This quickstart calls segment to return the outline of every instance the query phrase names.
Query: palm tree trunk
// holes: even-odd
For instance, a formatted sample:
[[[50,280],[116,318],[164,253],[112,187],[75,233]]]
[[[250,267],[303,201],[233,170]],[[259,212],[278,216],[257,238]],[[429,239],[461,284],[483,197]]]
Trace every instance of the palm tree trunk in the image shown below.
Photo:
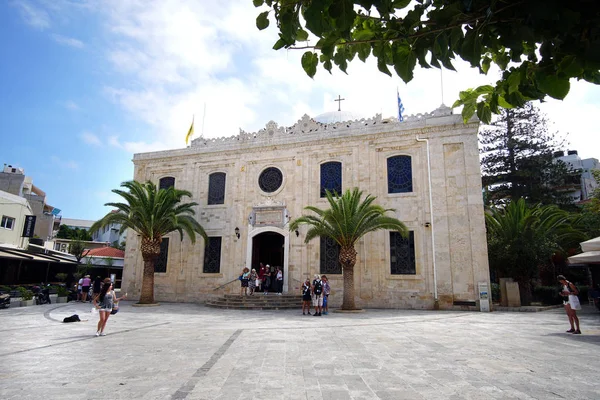
[[[139,304],[154,304],[154,267],[156,259],[160,253],[160,245],[163,238],[160,237],[156,239],[146,238],[142,238],[141,251],[144,264],[142,279],[142,287]]]
[[[143,254],[143,258],[144,266],[143,270],[142,283],[141,294],[139,302],[141,304],[154,304],[154,272],[155,256],[151,255]]]
[[[339,258],[342,265],[344,290],[343,299],[342,310],[356,310],[355,300],[354,275],[354,265],[355,267],[357,253],[354,247],[341,247]]]

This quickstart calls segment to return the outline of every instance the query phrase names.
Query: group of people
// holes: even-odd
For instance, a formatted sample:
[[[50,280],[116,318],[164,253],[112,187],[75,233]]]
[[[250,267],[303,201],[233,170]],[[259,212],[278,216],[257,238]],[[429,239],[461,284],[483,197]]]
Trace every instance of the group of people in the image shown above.
[[[77,289],[77,301],[84,302],[91,302],[93,297],[101,291],[103,281],[101,277],[97,276],[92,282],[90,275],[86,275],[78,280],[76,291]]]
[[[242,272],[239,276],[239,280],[241,281],[241,287],[240,296],[252,296],[256,291],[263,292],[266,296],[270,290],[278,295],[282,295],[283,285],[283,273],[280,267],[271,268],[268,264],[266,265],[260,262],[258,273],[254,267],[251,271],[247,267],[243,268]]]
[[[314,308],[314,316],[320,316],[323,314],[328,315],[328,299],[331,289],[326,275],[321,276],[317,274],[315,274],[313,282],[311,284],[310,279],[307,278],[302,287],[302,301],[303,299],[302,311],[303,315],[311,315],[310,309],[311,301]]]

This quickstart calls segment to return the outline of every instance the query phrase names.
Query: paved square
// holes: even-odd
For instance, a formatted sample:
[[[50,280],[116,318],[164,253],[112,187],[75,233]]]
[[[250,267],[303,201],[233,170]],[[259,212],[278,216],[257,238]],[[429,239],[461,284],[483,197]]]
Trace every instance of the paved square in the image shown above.
[[[213,309],[193,304],[164,304],[158,307],[138,308],[123,303],[120,313],[109,318],[105,337],[94,337],[97,316],[92,316],[88,304],[69,303],[0,310],[0,399],[285,399],[600,399],[600,314],[588,306],[581,315],[583,336],[567,334],[568,322],[562,309],[533,313],[496,312],[487,314],[467,312],[388,310],[369,310],[363,314],[331,314],[323,317],[302,316],[301,311],[238,311]],[[62,318],[76,313],[88,322],[62,323]]]

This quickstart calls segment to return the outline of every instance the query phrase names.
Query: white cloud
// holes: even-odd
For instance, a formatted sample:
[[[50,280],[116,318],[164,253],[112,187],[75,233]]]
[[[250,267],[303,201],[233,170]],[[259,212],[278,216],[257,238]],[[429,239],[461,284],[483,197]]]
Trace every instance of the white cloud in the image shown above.
[[[378,72],[374,58],[364,63],[356,60],[348,66],[348,76],[334,67],[332,75],[320,67],[314,80],[307,77],[301,67],[300,59],[304,51],[271,50],[278,34],[274,26],[259,32],[255,25],[255,18],[260,11],[247,0],[205,0],[201,2],[194,0],[107,0],[86,9],[101,14],[104,29],[109,41],[103,51],[114,70],[107,73],[104,94],[122,109],[134,128],[132,132],[122,132],[108,139],[108,145],[132,152],[185,147],[184,140],[191,118],[195,114],[195,136],[216,137],[237,135],[239,128],[255,132],[272,119],[282,125],[292,125],[305,113],[312,116],[337,109],[336,97],[340,95],[345,98],[341,108],[369,117],[381,112],[385,117],[397,115],[396,92],[398,88],[408,115],[433,111],[442,103],[442,84],[439,69],[416,69],[414,79],[406,85],[396,76],[390,77]],[[542,105],[553,125],[563,133],[569,132],[572,145],[588,151],[590,156],[598,156],[599,149],[592,117],[600,113],[600,105],[593,100],[600,97],[599,89],[589,84],[574,84],[572,92],[564,102],[550,101]],[[459,72],[443,71],[444,104],[451,105],[458,97],[458,91],[497,81],[498,70],[490,71],[488,76],[481,75],[464,62],[458,60],[455,65]]]
[[[81,41],[77,39],[65,36],[58,34],[51,34],[52,38],[58,43],[67,46],[75,48],[83,48],[85,44]]]
[[[67,100],[69,101],[64,102],[64,107],[72,111],[76,111],[80,110],[80,108],[78,104],[71,100]]]
[[[96,146],[102,146],[102,143],[100,139],[94,134],[90,132],[86,131],[80,135],[80,136],[83,141],[88,144]]]
[[[65,160],[57,156],[51,156],[51,160],[53,164],[59,166],[60,168],[73,170],[77,170],[79,169],[79,165],[76,161],[70,160]]]
[[[30,2],[23,0],[13,3],[18,9],[24,21],[29,25],[35,28],[42,30],[50,27],[50,16],[44,9],[37,7],[33,5]]]

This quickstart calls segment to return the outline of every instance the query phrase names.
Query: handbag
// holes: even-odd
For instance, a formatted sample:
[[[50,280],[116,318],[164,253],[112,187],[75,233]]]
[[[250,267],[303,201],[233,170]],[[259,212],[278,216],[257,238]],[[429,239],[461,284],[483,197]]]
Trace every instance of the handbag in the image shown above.
[[[241,274],[238,278],[239,282],[240,281],[242,280],[242,276]]]

